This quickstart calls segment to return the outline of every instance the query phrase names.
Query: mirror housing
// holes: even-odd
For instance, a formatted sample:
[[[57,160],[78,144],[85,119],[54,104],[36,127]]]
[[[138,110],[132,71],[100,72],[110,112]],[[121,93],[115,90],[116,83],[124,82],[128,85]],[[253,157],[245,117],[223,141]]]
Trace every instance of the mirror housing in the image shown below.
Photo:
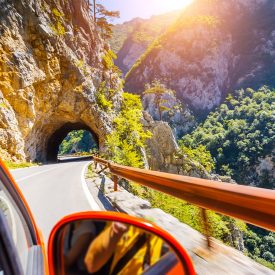
[[[129,227],[136,228],[142,232],[146,232],[147,235],[156,237],[164,242],[173,253],[167,253],[163,256],[153,265],[144,270],[143,274],[173,274],[177,275],[184,274],[195,274],[195,272],[191,259],[185,250],[174,237],[159,227],[150,222],[143,219],[130,216],[126,214],[115,212],[93,212],[82,212],[70,215],[65,217],[55,225],[50,235],[48,245],[48,250],[49,270],[51,275],[66,275],[65,269],[64,250],[64,239],[66,239],[65,228],[69,228],[70,225],[75,224],[80,224],[84,222],[95,223],[99,222],[111,225],[118,224],[127,225],[127,231]],[[163,272],[168,262],[173,268],[164,273]],[[87,247],[91,247],[91,243],[88,243]],[[103,234],[100,233],[96,238]]]

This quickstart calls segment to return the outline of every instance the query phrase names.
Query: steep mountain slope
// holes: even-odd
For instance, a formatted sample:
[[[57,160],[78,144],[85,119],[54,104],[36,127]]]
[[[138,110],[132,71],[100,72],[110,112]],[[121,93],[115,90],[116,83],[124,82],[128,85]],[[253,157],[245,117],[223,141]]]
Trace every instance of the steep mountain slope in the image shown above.
[[[168,87],[177,91],[178,98],[189,105],[197,113],[204,114],[220,104],[228,92],[243,87],[258,88],[263,85],[275,86],[275,2],[271,0],[225,0],[217,1],[197,0],[181,14],[179,19],[169,30],[150,46],[142,56],[137,61],[126,76],[126,89],[131,92],[140,93],[144,90],[144,84],[152,82],[156,78],[162,80]]]
[[[112,49],[116,52],[118,57],[115,63],[122,71],[125,75],[139,57],[143,54],[147,47],[161,34],[166,31],[169,26],[176,21],[180,13],[179,11],[175,11],[162,15],[157,16],[153,16],[149,19],[136,18],[128,22],[114,26],[113,32],[113,37],[110,42]]]

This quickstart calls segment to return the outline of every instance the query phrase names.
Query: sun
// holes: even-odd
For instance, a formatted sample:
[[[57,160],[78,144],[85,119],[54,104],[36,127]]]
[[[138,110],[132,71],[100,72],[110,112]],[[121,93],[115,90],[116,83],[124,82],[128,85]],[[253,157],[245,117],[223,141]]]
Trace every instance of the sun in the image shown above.
[[[162,11],[163,9],[163,12],[167,12],[169,11],[181,9],[187,6],[193,2],[193,0],[158,0],[159,9],[160,7]]]

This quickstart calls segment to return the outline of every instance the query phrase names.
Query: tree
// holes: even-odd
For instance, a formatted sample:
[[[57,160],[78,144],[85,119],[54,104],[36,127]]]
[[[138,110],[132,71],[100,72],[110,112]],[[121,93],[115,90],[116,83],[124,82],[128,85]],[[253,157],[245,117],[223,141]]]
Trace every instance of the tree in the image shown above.
[[[117,163],[129,166],[142,168],[144,165],[143,155],[142,152],[145,145],[146,140],[151,137],[151,132],[144,130],[142,123],[141,125],[142,111],[142,104],[139,96],[127,93],[122,94],[123,99],[120,112],[114,120],[114,129],[106,138],[106,151],[107,157]]]
[[[90,2],[90,7],[92,12],[94,21],[101,31],[101,35],[106,39],[110,38],[112,35],[112,30],[113,24],[109,23],[109,21],[115,18],[119,18],[120,14],[119,11],[109,11],[101,4],[97,3],[97,0],[93,0],[91,4]]]
[[[168,111],[171,109],[164,105],[167,103],[167,100],[162,97],[166,94],[175,94],[175,91],[169,89],[168,90],[164,84],[162,84],[159,80],[155,80],[150,84],[146,84],[145,87],[144,95],[149,94],[153,94],[154,96],[154,103],[156,107],[158,110],[158,112],[160,120],[162,120],[162,115],[164,111]]]
[[[109,80],[111,85],[113,84],[112,81],[112,77],[114,74],[118,76],[121,76],[122,72],[121,71],[114,63],[114,59],[117,59],[117,55],[110,49],[106,51],[105,54],[102,59],[102,63],[104,67],[104,69],[109,71]]]

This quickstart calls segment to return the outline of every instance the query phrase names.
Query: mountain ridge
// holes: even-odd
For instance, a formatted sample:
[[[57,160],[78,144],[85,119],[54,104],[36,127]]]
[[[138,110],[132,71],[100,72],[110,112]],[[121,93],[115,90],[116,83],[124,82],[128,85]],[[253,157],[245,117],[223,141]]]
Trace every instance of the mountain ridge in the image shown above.
[[[155,15],[148,19],[135,18],[122,24],[115,25],[113,28],[113,37],[110,41],[111,47],[117,55],[117,60],[115,60],[115,63],[122,71],[125,75],[135,62],[151,43],[162,33],[176,20],[180,13],[180,11],[175,11],[160,15]]]
[[[146,52],[132,67],[126,76],[125,86],[128,91],[140,94],[144,89],[143,83],[150,83],[157,78],[165,83],[167,87],[175,90],[179,99],[184,102],[188,103],[192,110],[198,113],[207,113],[220,104],[225,98],[228,92],[232,92],[237,89],[250,87],[256,89],[264,85],[275,86],[275,53],[274,49],[275,41],[275,19],[273,15],[275,10],[275,3],[271,1],[240,1],[236,0],[224,1],[212,1],[209,6],[207,1],[196,1],[182,13],[177,23],[148,47]]]

